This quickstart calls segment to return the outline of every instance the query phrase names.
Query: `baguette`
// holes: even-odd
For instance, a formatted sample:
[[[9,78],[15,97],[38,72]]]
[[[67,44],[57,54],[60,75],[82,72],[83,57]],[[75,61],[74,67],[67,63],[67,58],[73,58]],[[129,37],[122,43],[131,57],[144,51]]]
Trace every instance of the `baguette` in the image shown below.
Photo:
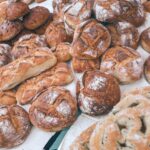
[[[0,90],[4,91],[5,90],[11,89],[13,88],[25,80],[31,77],[35,76],[48,69],[52,67],[56,64],[57,60],[55,56],[51,53],[44,51],[36,51],[31,54],[26,55],[12,62],[7,65],[0,68]]]

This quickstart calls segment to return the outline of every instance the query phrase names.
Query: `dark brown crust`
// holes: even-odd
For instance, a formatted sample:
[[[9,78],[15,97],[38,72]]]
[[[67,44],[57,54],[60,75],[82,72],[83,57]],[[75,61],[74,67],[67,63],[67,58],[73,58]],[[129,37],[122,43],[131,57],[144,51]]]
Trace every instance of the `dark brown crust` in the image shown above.
[[[3,148],[11,148],[18,145],[22,144],[26,138],[29,134],[31,129],[31,125],[29,119],[28,114],[24,109],[19,106],[15,105],[11,105],[13,106],[0,106],[0,125],[1,123],[0,130],[0,147]],[[7,127],[7,131],[6,129]]]
[[[22,17],[28,13],[29,13],[29,9],[28,5],[22,2],[14,2],[16,3],[11,3],[8,5],[7,12],[7,19],[11,21],[18,19],[21,17]]]
[[[49,10],[46,8],[41,6],[37,6],[31,9],[29,14],[25,16],[23,21],[25,28],[30,29],[28,30],[33,30],[39,27],[45,23],[49,17],[50,15]]]
[[[112,76],[108,74],[103,73],[97,70],[98,71],[88,71],[84,73],[82,80],[83,84],[83,88],[80,89],[80,93],[78,97],[78,101],[80,109],[85,113],[95,116],[96,115],[100,115],[109,112],[115,104],[119,102],[120,98],[120,90],[119,85],[116,79]]]
[[[75,121],[77,113],[77,106],[76,101],[70,93],[69,91],[59,87],[51,87],[48,89],[39,96],[31,106],[29,112],[29,116],[31,121],[33,125],[43,130],[52,132],[61,130],[64,128],[69,126]]]

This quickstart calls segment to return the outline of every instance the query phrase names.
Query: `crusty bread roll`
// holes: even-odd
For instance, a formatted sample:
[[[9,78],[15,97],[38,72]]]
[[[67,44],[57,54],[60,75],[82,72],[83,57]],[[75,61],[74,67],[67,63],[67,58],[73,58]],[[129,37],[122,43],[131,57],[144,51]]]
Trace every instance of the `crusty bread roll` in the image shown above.
[[[32,53],[24,56],[12,62],[7,65],[0,68],[0,90],[6,90],[11,89],[25,80],[31,77],[35,76],[48,69],[55,65],[57,61],[56,57],[51,53],[51,54],[47,52],[43,51],[36,51]]]
[[[11,105],[13,106],[0,106],[0,148],[11,148],[19,145],[23,143],[29,134],[31,129],[31,124],[29,119],[28,114],[24,109],[19,106],[15,105]]]
[[[31,121],[33,125],[43,130],[52,132],[61,130],[71,125],[75,120],[77,116],[77,103],[76,101],[69,91],[63,88],[57,87],[50,87],[38,97],[37,98],[32,104],[29,111],[29,116]]]
[[[116,46],[117,47],[113,47],[107,50],[107,52],[103,55],[101,63],[100,70],[103,72],[109,73],[116,77],[120,83],[121,84],[129,84],[134,82],[138,80],[142,77],[143,71],[143,65],[144,63],[142,58],[140,54],[136,51],[135,50],[128,47],[124,47]]]
[[[103,73],[97,70],[93,71],[88,71],[84,73],[82,80],[80,84],[80,89],[79,93],[77,90],[78,96],[78,103],[80,108],[82,112],[86,113],[86,114],[94,116],[99,115],[106,113],[108,113],[113,107],[116,104],[120,101],[120,90],[119,85],[116,79],[111,75]]]
[[[73,145],[71,145],[69,150],[85,150],[89,149],[89,141],[92,133],[95,128],[96,124],[94,124],[88,128],[81,133],[72,144]]]
[[[49,69],[46,71],[37,76],[26,81],[22,84],[20,86],[17,91],[16,96],[17,100],[20,104],[24,104],[28,103],[32,101],[44,90],[51,86],[59,86],[69,84],[71,81],[72,83],[73,77],[72,72],[70,68],[68,67],[66,63],[58,63],[57,65],[50,69]]]

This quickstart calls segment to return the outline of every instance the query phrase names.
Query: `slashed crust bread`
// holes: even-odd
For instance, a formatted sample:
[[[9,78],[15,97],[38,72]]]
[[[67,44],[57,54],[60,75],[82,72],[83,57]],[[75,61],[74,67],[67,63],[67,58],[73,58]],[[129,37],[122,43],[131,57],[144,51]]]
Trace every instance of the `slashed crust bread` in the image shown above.
[[[96,126],[96,124],[94,124],[88,128],[81,133],[72,144],[73,145],[71,145],[69,150],[88,150],[89,148],[89,141],[92,133]]]
[[[20,86],[17,91],[16,95],[17,101],[21,104],[25,104],[31,102],[44,90],[51,86],[59,86],[68,84],[73,81],[73,75],[71,70],[67,65],[66,63],[58,63],[57,65],[50,69],[49,69],[46,71],[37,76],[26,81],[21,85]]]
[[[32,53],[24,56],[20,58],[15,60],[7,65],[0,68],[0,90],[6,90],[11,89],[25,80],[31,77],[35,76],[48,69],[52,67],[56,64],[57,60],[55,56],[51,53],[51,54],[47,52],[43,51],[36,51]]]
[[[29,119],[28,114],[24,109],[19,106],[15,105],[11,105],[13,106],[0,106],[0,148],[10,148],[14,147],[23,143],[29,134],[31,129],[31,124]]]
[[[60,87],[50,87],[38,97],[36,99],[32,104],[29,111],[29,116],[32,124],[37,127],[43,130],[52,132],[57,131],[59,131],[71,125],[75,120],[77,116],[77,103],[75,99],[68,90],[65,89]]]

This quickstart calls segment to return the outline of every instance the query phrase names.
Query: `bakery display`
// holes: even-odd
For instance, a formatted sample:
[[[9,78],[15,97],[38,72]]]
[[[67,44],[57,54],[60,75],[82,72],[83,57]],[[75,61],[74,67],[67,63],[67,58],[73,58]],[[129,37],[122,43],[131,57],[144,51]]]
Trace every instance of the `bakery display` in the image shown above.
[[[26,54],[30,54],[32,52],[37,50],[35,49],[39,49],[43,47],[47,47],[47,45],[45,37],[42,35],[30,34],[26,34],[22,36],[15,42],[13,47],[11,53],[12,58],[15,59],[19,58]]]
[[[150,37],[150,28],[148,28],[144,30],[141,35],[141,45],[143,48],[145,50],[150,53],[150,43],[149,45]]]
[[[106,27],[105,27],[101,24],[96,21],[97,20],[92,19],[87,21],[86,21],[82,23],[76,28],[73,41],[72,44],[72,50],[73,56],[78,58],[79,59],[95,59],[102,55],[107,49],[110,45],[111,41],[111,37]]]
[[[25,80],[32,77],[37,75],[46,70],[52,67],[56,64],[57,60],[55,56],[51,53],[51,54],[45,51],[35,51],[35,52],[28,55],[26,55],[20,58],[15,60],[7,65],[4,66],[0,68],[0,90],[6,90],[14,88],[16,86]]]
[[[58,63],[57,65],[50,69],[49,69],[46,71],[37,76],[26,81],[21,85],[19,87],[16,93],[16,98],[19,103],[22,104],[30,103],[31,102],[40,94],[46,89],[51,86],[61,86],[66,85],[72,82],[73,80],[73,75],[71,70],[67,64],[65,63]]]
[[[66,42],[63,43],[63,42],[59,44],[58,44],[55,52],[55,56],[56,56],[59,62],[66,62],[70,60],[71,60],[72,57],[70,53],[71,45],[70,43]]]
[[[67,35],[64,24],[63,22],[53,22],[51,23],[50,23],[46,30],[45,34],[48,45],[54,50],[56,49],[57,45],[61,43],[62,42],[69,42],[71,41],[71,37],[68,35]]]
[[[89,71],[85,72],[82,78],[82,81],[80,91],[78,97],[78,103],[81,110],[83,112],[89,115],[95,116],[96,115],[101,115],[107,113],[112,109],[114,105],[118,103],[120,99],[120,90],[119,85],[116,79],[111,75],[96,70],[94,71]]]
[[[28,114],[24,109],[19,106],[15,105],[11,105],[13,106],[0,106],[0,136],[1,134],[0,143],[0,147],[3,148],[11,148],[19,145],[23,143],[29,134],[31,129],[31,124],[29,120]]]
[[[46,8],[41,6],[37,6],[31,9],[29,14],[25,16],[24,15],[23,23],[25,28],[31,30],[33,30],[39,27],[45,23],[49,17],[50,15],[49,10]]]
[[[72,3],[73,4],[67,5],[64,9],[64,18],[65,28],[67,32],[69,35],[73,35],[76,28],[78,24],[79,24],[87,20],[91,17],[93,4],[93,0],[77,0]]]
[[[118,22],[107,26],[108,29],[111,35],[111,45],[114,46],[125,46],[130,47],[134,49],[136,49],[138,46],[139,38],[139,34],[138,29],[131,24],[127,22],[123,21],[122,22]]]
[[[32,104],[29,111],[29,116],[31,121],[33,125],[43,130],[52,132],[61,130],[66,127],[70,126],[75,120],[77,115],[77,105],[76,101],[69,91],[59,87],[50,87],[38,97],[36,99]]]
[[[118,46],[110,48],[104,55],[103,55],[100,67],[100,70],[103,72],[109,73],[113,75],[117,78],[121,85],[122,84],[129,84],[134,82],[138,80],[142,77],[143,71],[143,60],[140,54],[136,51],[128,47],[123,47]]]
[[[150,58],[149,56],[145,62],[144,67],[144,74],[147,81],[148,82],[150,83]]]
[[[29,13],[29,8],[27,4],[22,2],[16,2],[14,3],[10,3],[7,8],[7,13],[6,11],[7,15],[7,19],[11,21],[18,19],[21,17],[22,17],[28,13]]]

